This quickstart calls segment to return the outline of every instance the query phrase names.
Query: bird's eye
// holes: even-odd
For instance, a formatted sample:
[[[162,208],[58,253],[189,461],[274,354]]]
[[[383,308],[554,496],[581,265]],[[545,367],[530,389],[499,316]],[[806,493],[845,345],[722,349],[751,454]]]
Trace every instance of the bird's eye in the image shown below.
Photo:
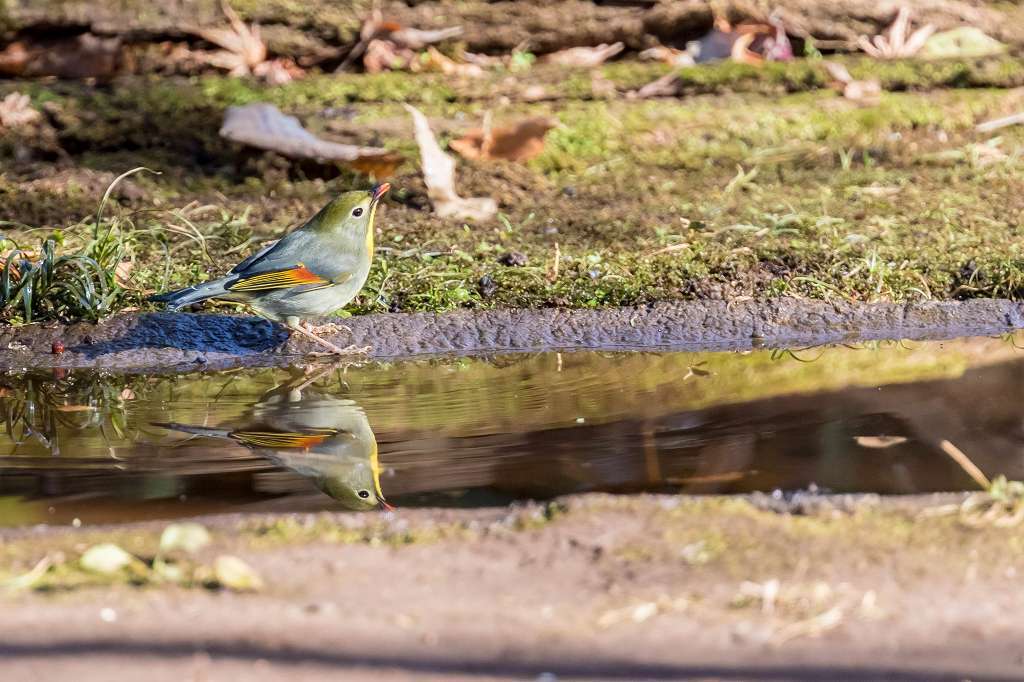
[[[365,490],[362,490],[358,491],[358,496],[362,499],[367,499],[370,495],[369,491]]]
[[[358,207],[353,210],[352,215],[355,217],[359,217],[363,214],[364,210],[362,207]]]

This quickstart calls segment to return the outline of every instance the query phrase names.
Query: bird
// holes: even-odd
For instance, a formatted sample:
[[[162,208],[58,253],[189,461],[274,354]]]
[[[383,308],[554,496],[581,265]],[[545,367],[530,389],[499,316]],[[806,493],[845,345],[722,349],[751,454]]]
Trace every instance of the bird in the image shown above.
[[[308,337],[335,354],[351,353],[353,348],[343,349],[317,335],[303,324],[305,319],[325,316],[347,305],[362,288],[368,276],[374,253],[374,220],[378,203],[391,186],[384,182],[367,191],[351,191],[340,194],[300,227],[239,263],[224,276],[204,283],[153,296],[148,300],[166,304],[167,310],[176,311],[188,305],[211,299],[245,303],[258,315],[284,325],[290,330]]]
[[[262,396],[248,411],[235,428],[211,427],[173,422],[153,422],[153,426],[198,436],[233,441],[243,445],[277,465],[311,479],[321,491],[341,503],[345,508],[356,511],[379,509],[392,512],[394,508],[385,500],[381,487],[377,441],[365,413],[355,401],[308,387],[332,368],[299,383],[294,381],[275,387]]]

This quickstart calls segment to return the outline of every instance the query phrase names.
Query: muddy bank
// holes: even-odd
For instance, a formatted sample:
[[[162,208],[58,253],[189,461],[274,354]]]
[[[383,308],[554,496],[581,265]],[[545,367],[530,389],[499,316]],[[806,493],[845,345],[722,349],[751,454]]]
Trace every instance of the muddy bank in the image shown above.
[[[130,672],[154,680],[222,678],[288,679],[536,679],[545,672],[563,679],[798,679],[905,680],[1006,679],[1020,677],[1021,597],[1013,587],[1024,564],[1013,528],[966,528],[954,515],[921,514],[949,501],[921,498],[824,507],[803,516],[779,515],[738,499],[661,496],[614,497],[594,495],[562,499],[555,507],[467,511],[418,510],[394,514],[203,518],[214,540],[193,559],[202,563],[225,551],[241,557],[261,575],[267,586],[259,593],[243,594],[173,586],[85,585],[61,591],[0,594],[8,633],[0,647],[3,679],[67,678],[104,680]],[[162,527],[146,525],[4,533],[3,568],[29,567],[47,552],[62,551],[75,558],[89,544],[112,540],[143,556],[152,556]]]
[[[670,302],[602,310],[571,310],[559,309],[460,311],[446,313],[374,314],[348,318],[343,325],[323,327],[321,335],[340,346],[370,347],[364,358],[396,358],[422,355],[586,349],[642,350],[647,349],[727,350],[771,346],[813,345],[862,339],[916,339],[999,334],[1024,326],[1024,304],[1003,300],[898,304],[853,304],[786,299],[738,302],[712,301]],[[317,348],[304,338],[289,338],[284,328],[253,317],[195,314],[152,313],[148,314],[120,314],[98,324],[80,323],[64,326],[52,323],[6,328],[0,335],[0,367],[11,369],[34,367],[93,367],[136,371],[286,364]]]

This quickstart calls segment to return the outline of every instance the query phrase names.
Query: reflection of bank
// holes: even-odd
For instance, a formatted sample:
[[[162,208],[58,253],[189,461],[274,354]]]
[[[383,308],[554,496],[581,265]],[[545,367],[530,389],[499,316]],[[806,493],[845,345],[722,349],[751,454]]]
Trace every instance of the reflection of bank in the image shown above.
[[[354,400],[333,396],[311,386],[318,376],[298,383],[294,382],[272,389],[257,401],[236,428],[226,429],[175,423],[163,423],[154,425],[199,436],[228,439],[238,442],[278,465],[310,479],[326,494],[352,510],[389,509],[380,486],[380,471],[376,439],[364,412]]]

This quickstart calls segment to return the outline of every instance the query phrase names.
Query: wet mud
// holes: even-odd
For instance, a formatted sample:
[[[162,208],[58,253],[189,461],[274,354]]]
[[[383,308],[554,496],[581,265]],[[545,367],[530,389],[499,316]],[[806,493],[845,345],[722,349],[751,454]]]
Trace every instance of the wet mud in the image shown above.
[[[769,301],[704,301],[676,302],[601,310],[509,309],[439,313],[373,314],[351,318],[322,328],[320,334],[337,345],[367,348],[365,354],[353,353],[353,359],[414,357],[424,355],[584,349],[654,349],[719,350],[808,345],[875,339],[935,339],[974,335],[998,335],[1024,326],[1024,305],[1006,300],[976,300],[953,302],[851,304],[781,298]],[[317,345],[303,338],[290,338],[285,328],[259,318],[213,314],[125,313],[98,323],[38,324],[4,329],[0,336],[0,368],[12,369],[36,367],[105,368],[127,371],[157,371],[281,365],[317,350]]]

